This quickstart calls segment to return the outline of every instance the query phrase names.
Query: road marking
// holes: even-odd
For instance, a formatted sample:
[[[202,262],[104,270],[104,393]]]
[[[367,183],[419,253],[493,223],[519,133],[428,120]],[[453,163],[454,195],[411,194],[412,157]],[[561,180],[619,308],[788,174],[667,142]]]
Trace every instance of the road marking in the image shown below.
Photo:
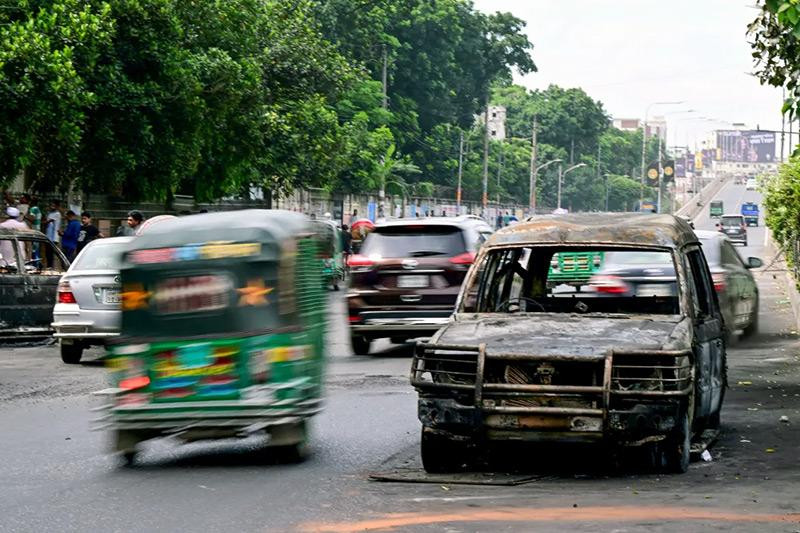
[[[566,522],[572,523],[589,522],[617,522],[662,521],[670,523],[697,521],[721,522],[762,523],[785,523],[800,524],[800,514],[760,514],[717,509],[684,507],[598,506],[576,508],[572,507],[526,508],[503,507],[491,509],[464,509],[454,512],[425,514],[420,512],[408,513],[391,513],[377,518],[354,522],[324,523],[308,523],[300,526],[298,530],[307,532],[344,533],[360,531],[388,530],[405,527],[455,523]]]

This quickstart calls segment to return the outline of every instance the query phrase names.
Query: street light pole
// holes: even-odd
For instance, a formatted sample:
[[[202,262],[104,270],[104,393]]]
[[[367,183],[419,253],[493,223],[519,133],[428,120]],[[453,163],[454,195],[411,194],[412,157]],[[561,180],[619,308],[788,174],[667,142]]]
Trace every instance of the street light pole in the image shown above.
[[[684,101],[668,101],[666,102],[655,102],[648,104],[645,112],[642,133],[641,167],[640,181],[641,185],[640,192],[640,200],[643,199],[644,186],[645,180],[646,154],[647,128],[648,116],[651,107],[659,105],[676,105],[684,103]]]
[[[558,184],[557,201],[557,209],[561,210],[562,185],[562,181],[564,176],[568,173],[579,168],[587,166],[585,163],[579,163],[568,168],[562,172],[562,166],[563,165],[559,164]]]

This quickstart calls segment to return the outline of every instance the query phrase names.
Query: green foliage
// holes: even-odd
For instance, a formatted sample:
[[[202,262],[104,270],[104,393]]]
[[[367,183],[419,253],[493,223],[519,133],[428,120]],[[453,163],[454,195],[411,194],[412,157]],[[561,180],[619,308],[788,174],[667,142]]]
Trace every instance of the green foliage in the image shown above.
[[[796,156],[781,166],[778,175],[768,180],[762,178],[761,183],[764,194],[764,206],[766,213],[766,223],[771,230],[774,238],[783,248],[790,263],[794,265],[799,264],[800,258],[794,256],[794,244],[800,237],[800,159]]]

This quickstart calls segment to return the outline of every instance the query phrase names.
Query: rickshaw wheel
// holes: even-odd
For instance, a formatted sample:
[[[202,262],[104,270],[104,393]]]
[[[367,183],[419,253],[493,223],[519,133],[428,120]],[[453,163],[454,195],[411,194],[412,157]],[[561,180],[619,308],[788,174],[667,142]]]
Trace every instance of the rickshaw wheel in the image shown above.
[[[368,355],[370,350],[371,340],[365,337],[361,336],[351,335],[351,343],[353,351],[356,355]]]
[[[421,444],[420,448],[422,463],[426,472],[431,473],[444,473],[455,472],[463,470],[467,458],[466,453],[466,448],[464,444],[433,432],[429,429],[422,427]]]

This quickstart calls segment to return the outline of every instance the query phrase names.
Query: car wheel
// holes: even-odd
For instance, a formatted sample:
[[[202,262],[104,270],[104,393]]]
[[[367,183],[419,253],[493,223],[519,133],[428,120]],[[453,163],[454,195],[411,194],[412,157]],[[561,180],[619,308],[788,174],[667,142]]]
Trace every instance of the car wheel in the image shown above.
[[[68,344],[60,343],[60,352],[62,360],[65,364],[77,364],[80,362],[84,348],[82,344],[76,342],[72,344]]]
[[[351,338],[351,343],[354,354],[359,355],[368,355],[370,350],[371,340],[365,337],[361,336],[353,335]]]
[[[691,434],[688,409],[684,408],[682,412],[677,419],[675,428],[660,445],[662,458],[662,463],[665,471],[672,473],[684,473],[689,469],[690,458]]]
[[[750,337],[754,335],[758,332],[759,314],[759,308],[758,304],[755,305],[754,312],[748,325],[743,329],[742,336],[745,337]]]
[[[464,444],[436,433],[427,428],[422,427],[420,450],[422,463],[426,472],[431,473],[447,473],[463,470],[466,460],[466,448]]]

